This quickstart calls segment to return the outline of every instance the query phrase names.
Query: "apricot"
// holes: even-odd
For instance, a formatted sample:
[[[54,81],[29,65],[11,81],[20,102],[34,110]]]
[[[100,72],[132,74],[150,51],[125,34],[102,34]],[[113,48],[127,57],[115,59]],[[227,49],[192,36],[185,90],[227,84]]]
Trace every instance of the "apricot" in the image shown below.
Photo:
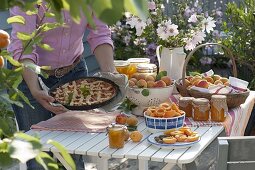
[[[138,121],[137,117],[132,115],[132,116],[127,117],[126,123],[128,124],[126,125],[132,126],[136,126],[138,122]]]
[[[205,80],[201,80],[195,85],[198,87],[204,88],[208,88],[209,87],[209,83]]]
[[[219,79],[223,84],[229,81],[228,80],[228,79],[224,77]]]
[[[162,80],[158,80],[160,81],[156,81],[154,85],[154,87],[166,87],[166,83]]]
[[[5,63],[4,60],[4,59],[1,55],[0,58],[0,68],[3,68]]]
[[[137,84],[131,80],[129,80],[129,87],[133,87]]]
[[[137,82],[137,79],[135,78],[130,78],[129,80],[133,81],[136,85]]]
[[[216,74],[215,74],[211,77],[214,79],[214,83],[216,80],[220,80],[221,78],[221,76]]]
[[[118,124],[122,124],[122,125],[126,124],[127,118],[128,117],[124,114],[118,114],[116,117],[115,122]]]
[[[132,78],[136,78],[134,79],[138,80],[138,77],[139,73],[134,73],[131,77]]]
[[[225,82],[224,84],[225,86],[229,86],[231,84],[229,82]]]
[[[10,38],[9,34],[5,31],[4,30],[0,30],[0,48],[6,48],[10,43]]]
[[[193,77],[192,76],[188,76],[184,79],[188,79],[186,80],[191,81]]]
[[[199,80],[203,80],[202,79],[201,77],[193,77],[190,81],[190,83],[194,85],[194,81],[195,82]]]
[[[155,82],[153,81],[147,81],[147,87],[149,88],[153,88],[155,84]]]
[[[141,79],[137,81],[136,85],[140,88],[147,88],[147,82],[143,79]]]
[[[220,84],[223,85],[222,81],[218,80],[217,80],[213,83],[216,85]]]
[[[191,85],[190,81],[187,79],[185,79],[185,81],[184,86],[187,87]]]
[[[131,131],[129,138],[130,136],[130,139],[134,142],[140,142],[143,137],[143,135],[138,131],[133,131],[132,133]]]
[[[148,81],[153,81],[154,83],[155,79],[153,76],[149,75],[148,76],[147,75],[145,79],[148,83]]]
[[[140,80],[145,80],[146,79],[146,75],[144,74],[138,74],[137,80],[139,81]]]
[[[168,86],[172,84],[172,82],[171,78],[167,76],[163,76],[162,78],[161,76],[161,80],[163,80],[166,84]]]
[[[205,77],[205,81],[206,80],[211,83],[215,83],[214,82],[213,78],[208,76],[209,77]]]

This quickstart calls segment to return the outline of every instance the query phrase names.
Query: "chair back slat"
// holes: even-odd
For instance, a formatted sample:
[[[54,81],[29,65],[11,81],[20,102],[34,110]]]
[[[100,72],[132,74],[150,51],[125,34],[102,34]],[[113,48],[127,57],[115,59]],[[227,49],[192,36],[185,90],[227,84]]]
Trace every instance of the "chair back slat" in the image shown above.
[[[249,170],[254,170],[255,168],[255,156],[254,158],[255,150],[255,136],[245,136],[241,137],[219,137],[218,140],[219,147],[218,148],[217,169],[222,170],[238,170],[242,169]]]

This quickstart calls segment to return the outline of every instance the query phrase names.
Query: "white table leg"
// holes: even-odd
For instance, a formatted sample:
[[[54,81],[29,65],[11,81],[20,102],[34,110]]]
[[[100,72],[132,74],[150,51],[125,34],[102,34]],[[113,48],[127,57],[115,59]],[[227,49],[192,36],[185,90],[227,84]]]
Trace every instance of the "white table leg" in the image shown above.
[[[54,156],[58,159],[67,170],[72,170],[72,169],[67,163],[64,159],[60,154],[61,153],[55,152],[53,152]]]
[[[148,160],[138,160],[139,166],[139,170],[148,170]]]
[[[170,170],[174,168],[175,166],[176,168],[176,165],[181,169],[182,170],[183,168],[182,169],[182,164],[179,164],[177,165],[178,164],[168,163],[160,170]]]
[[[108,170],[108,158],[99,158],[98,156],[97,161],[97,169],[102,170]]]
[[[26,163],[19,163],[19,169],[22,170],[27,170],[27,166]]]

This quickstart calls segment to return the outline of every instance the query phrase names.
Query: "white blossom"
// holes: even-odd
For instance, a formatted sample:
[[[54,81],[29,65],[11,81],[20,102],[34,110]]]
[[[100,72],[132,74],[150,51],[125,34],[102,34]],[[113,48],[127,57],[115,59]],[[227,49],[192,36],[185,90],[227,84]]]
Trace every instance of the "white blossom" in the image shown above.
[[[196,14],[192,14],[188,20],[188,22],[192,23],[196,23],[198,21],[197,16]]]
[[[156,5],[154,1],[150,1],[152,2],[148,2],[148,8],[151,10],[155,10],[156,9]]]
[[[202,24],[202,29],[208,33],[211,33],[209,32],[214,30],[212,29],[217,26],[215,24],[216,20],[215,22],[212,17],[209,16],[209,17],[203,19]]]
[[[175,36],[179,34],[178,27],[177,25],[173,24],[169,25],[168,24],[167,28],[169,32],[169,36]]]

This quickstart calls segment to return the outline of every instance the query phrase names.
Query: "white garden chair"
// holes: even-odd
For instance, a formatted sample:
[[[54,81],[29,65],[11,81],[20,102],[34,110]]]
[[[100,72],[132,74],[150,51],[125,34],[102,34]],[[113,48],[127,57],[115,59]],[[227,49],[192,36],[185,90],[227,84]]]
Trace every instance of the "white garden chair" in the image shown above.
[[[218,137],[218,147],[217,166],[216,170],[254,170],[255,168],[255,136],[243,136],[239,137]]]

